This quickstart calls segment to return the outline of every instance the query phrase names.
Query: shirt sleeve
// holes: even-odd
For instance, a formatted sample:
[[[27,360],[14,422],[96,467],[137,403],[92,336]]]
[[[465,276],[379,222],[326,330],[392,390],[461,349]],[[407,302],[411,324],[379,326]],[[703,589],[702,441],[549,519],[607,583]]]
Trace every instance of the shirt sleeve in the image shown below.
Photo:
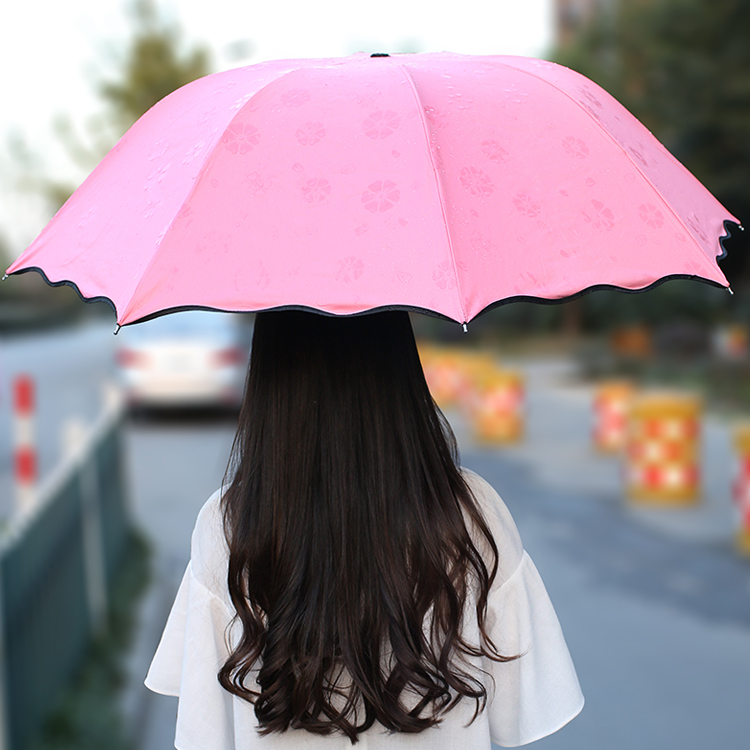
[[[467,472],[467,480],[481,508],[498,547],[500,558],[498,574],[489,596],[486,626],[497,649],[503,656],[519,656],[510,662],[497,662],[486,659],[483,665],[491,678],[488,712],[492,741],[501,747],[514,747],[535,741],[556,731],[573,719],[582,709],[584,700],[572,660],[557,617],[543,582],[532,560],[523,549],[518,532],[507,508],[492,487],[481,478]]]
[[[529,743],[559,729],[581,711],[583,699],[571,659],[557,618],[535,565],[524,551],[510,513],[492,488],[477,475],[466,476],[480,506],[500,552],[499,570],[488,600],[487,625],[491,638],[502,655],[520,657],[504,664],[485,659],[482,666],[488,675],[488,720],[492,741],[501,746],[511,747]],[[227,659],[238,625],[226,588],[227,553],[218,496],[212,496],[199,514],[191,544],[191,558],[144,684],[155,692],[179,697],[175,745],[180,750],[204,750],[208,748],[233,748],[236,730],[235,698],[221,687],[216,674]],[[244,710],[249,723],[238,736],[244,736],[255,728],[254,713]]]
[[[553,733],[569,722],[581,711],[584,701],[573,663],[558,620],[543,583],[531,558],[525,552],[518,569],[501,587],[491,593],[488,605],[488,616],[492,619],[491,636],[502,655],[519,657],[509,662],[495,662],[488,660],[486,666],[494,681],[494,694],[489,706],[490,731],[493,742],[504,747],[514,747],[532,742]]]
[[[211,589],[211,581],[220,577],[221,555],[213,560],[200,552],[208,550],[208,542],[222,530],[219,524],[218,500],[214,495],[205,505],[198,517],[191,544],[191,558],[184,575],[158,647],[145,680],[146,687],[155,692],[179,697],[175,744],[180,750],[234,747],[233,696],[220,686],[217,675],[229,655],[230,630],[234,621],[234,611],[224,598]]]

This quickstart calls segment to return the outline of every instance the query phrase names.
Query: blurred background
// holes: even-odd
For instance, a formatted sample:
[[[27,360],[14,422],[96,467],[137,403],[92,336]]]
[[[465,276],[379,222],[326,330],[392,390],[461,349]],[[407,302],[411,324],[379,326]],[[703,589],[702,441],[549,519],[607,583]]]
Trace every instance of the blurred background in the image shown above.
[[[695,282],[673,280],[640,295],[599,290],[563,304],[512,303],[474,320],[465,335],[459,325],[417,315],[412,317],[428,382],[458,435],[464,464],[486,477],[507,501],[558,611],[588,701],[582,715],[560,732],[538,743],[542,748],[741,748],[750,734],[746,703],[750,688],[750,272],[746,234],[734,231],[721,264],[735,294]],[[150,695],[141,684],[189,555],[190,532],[199,508],[221,481],[230,449],[252,333],[252,316],[182,313],[114,333],[114,312],[102,302],[83,304],[72,287],[50,288],[34,273],[0,283],[0,639],[0,748],[172,748],[177,700]],[[340,1],[270,3],[73,0],[4,6],[0,67],[0,258],[8,266],[132,123],[168,92],[204,74],[275,58],[428,51],[529,55],[559,62],[589,76],[620,100],[741,220],[750,216],[750,0],[488,0],[351,3]]]

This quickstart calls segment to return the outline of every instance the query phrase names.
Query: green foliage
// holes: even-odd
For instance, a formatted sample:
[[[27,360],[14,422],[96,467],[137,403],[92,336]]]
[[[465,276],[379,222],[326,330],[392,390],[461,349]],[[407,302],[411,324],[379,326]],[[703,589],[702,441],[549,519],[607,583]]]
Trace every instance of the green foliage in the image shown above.
[[[725,203],[750,205],[750,186],[747,179],[750,154],[750,0],[654,0],[647,2],[629,0],[620,3],[614,14],[600,14],[574,45],[557,53],[556,60],[590,77],[609,91],[650,128],[675,155]]]
[[[656,327],[671,320],[689,321],[693,323],[713,325],[731,317],[732,298],[725,290],[690,280],[674,280],[666,282],[647,292],[641,293],[630,293],[618,291],[597,291],[582,297],[584,328],[593,331],[603,331],[643,323]]]
[[[47,167],[38,153],[31,149],[23,136],[19,133],[11,133],[8,138],[7,143],[10,159],[8,163],[2,165],[6,177],[21,191],[42,197],[50,210],[54,213],[58,210],[73,192],[75,185],[69,180],[60,180],[50,175]]]
[[[104,111],[88,120],[84,134],[79,133],[68,115],[60,115],[55,119],[54,129],[72,161],[86,173],[95,167],[127,129],[154,104],[181,86],[210,72],[208,48],[198,45],[185,50],[179,28],[163,20],[159,15],[153,0],[135,0],[131,7],[133,22],[132,36],[118,56],[116,67],[110,77],[100,81],[97,88],[105,106]],[[17,175],[15,182],[20,189],[43,196],[51,212],[56,212],[71,195],[76,186],[72,180],[60,180],[50,176],[47,166],[27,145],[22,137],[15,137],[9,144]]]
[[[629,1],[621,2],[614,16],[600,13],[572,46],[556,52],[555,59],[593,79],[611,93],[650,128],[667,147],[732,210],[734,205],[750,209],[750,185],[747,178],[750,163],[750,0],[654,0],[650,2]]]
[[[126,50],[118,78],[101,82],[99,91],[116,121],[125,129],[160,100],[181,86],[209,73],[209,54],[206,48],[198,46],[184,52],[181,49],[181,36],[179,30],[160,19],[152,0],[137,0],[132,7],[135,23],[135,31]]]
[[[750,223],[750,20],[750,0],[623,0],[596,15],[573,43],[555,52],[552,59],[591,78],[614,96],[655,134],[664,144],[736,216]],[[584,298],[585,323],[603,319],[620,322],[651,321],[666,316],[708,322],[744,315],[742,300],[692,282],[670,282],[656,290],[637,296],[598,292]],[[737,231],[726,244],[728,255],[721,266],[734,288],[746,295],[750,284],[747,238]]]
[[[7,239],[4,235],[0,233],[0,264],[4,268],[11,262],[13,257],[11,251],[10,246]]]
[[[57,709],[46,723],[41,735],[29,750],[132,750],[130,739],[122,724],[117,697],[124,680],[122,661],[134,633],[136,607],[150,580],[150,549],[147,542],[140,534],[132,533],[127,545],[113,591],[107,629],[92,645],[87,658],[74,684],[66,691]]]

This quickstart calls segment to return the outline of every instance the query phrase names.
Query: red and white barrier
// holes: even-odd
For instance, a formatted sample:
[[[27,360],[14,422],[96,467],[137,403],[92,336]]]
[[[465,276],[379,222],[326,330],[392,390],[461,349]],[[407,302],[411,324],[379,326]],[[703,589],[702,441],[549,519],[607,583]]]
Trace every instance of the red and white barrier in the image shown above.
[[[738,521],[736,540],[738,551],[745,555],[750,556],[750,424],[741,424],[736,427],[734,433],[734,441],[738,459],[737,470],[734,480],[733,493],[737,511]]]
[[[625,460],[626,492],[633,502],[661,505],[687,505],[697,502],[700,496],[700,445],[702,403],[699,397],[691,393],[647,391],[632,399],[629,414],[629,422]]]
[[[594,402],[594,420],[593,438],[596,448],[605,453],[618,453],[624,448],[627,439],[628,417],[629,406],[635,391],[633,384],[628,381],[620,380],[611,380],[599,384]]]
[[[14,475],[16,490],[16,509],[18,513],[25,514],[33,508],[35,502],[37,474],[37,457],[34,434],[35,389],[34,382],[29,375],[18,375],[13,382],[14,431]]]
[[[524,376],[519,372],[492,367],[486,368],[475,380],[475,396],[472,407],[472,418],[475,437],[482,442],[495,443],[513,443],[522,439],[524,430]]]

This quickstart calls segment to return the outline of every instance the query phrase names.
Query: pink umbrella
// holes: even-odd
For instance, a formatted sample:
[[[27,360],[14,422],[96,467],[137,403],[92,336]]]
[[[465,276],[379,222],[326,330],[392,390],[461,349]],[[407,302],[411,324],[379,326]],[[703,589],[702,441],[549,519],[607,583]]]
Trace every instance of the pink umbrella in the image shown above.
[[[638,291],[666,277],[693,277],[728,286],[716,263],[725,222],[736,221],[711,195],[632,115],[594,83],[574,72],[546,61],[519,57],[479,57],[437,52],[433,54],[276,61],[211,75],[183,87],[152,108],[128,132],[8,271],[40,270],[51,283],[72,282],[85,298],[105,297],[113,302],[119,324],[131,323],[174,308],[199,307],[243,312],[297,306],[338,314],[351,314],[381,308],[427,310],[465,324],[491,305],[518,298],[559,300],[600,285]]]

